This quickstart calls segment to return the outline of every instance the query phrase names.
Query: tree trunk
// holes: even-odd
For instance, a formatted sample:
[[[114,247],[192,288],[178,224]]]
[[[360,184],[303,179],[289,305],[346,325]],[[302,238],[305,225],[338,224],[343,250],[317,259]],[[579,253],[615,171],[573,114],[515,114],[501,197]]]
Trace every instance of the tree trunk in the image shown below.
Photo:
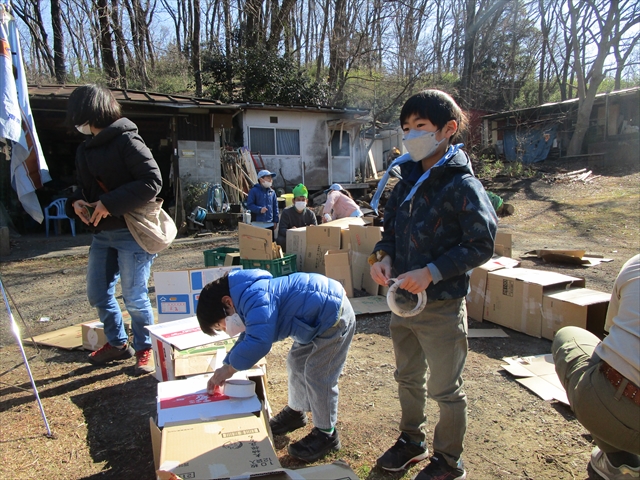
[[[100,30],[100,46],[101,58],[104,71],[108,78],[110,86],[114,86],[117,84],[118,76],[116,64],[113,51],[109,21],[109,13],[107,4],[107,0],[97,0],[97,11]]]
[[[66,69],[65,58],[64,39],[62,27],[61,12],[59,0],[51,0],[51,17],[53,34],[54,40],[53,44],[54,56],[54,66],[56,81],[59,84],[64,84],[66,80]]]
[[[117,62],[119,74],[119,87],[125,90],[128,88],[126,74],[126,67],[125,56],[126,46],[120,23],[118,0],[111,0],[112,7],[111,12],[112,27],[114,32],[115,42],[116,46]]]
[[[195,97],[202,97],[202,76],[201,67],[200,44],[200,28],[201,24],[200,5],[200,0],[194,0],[193,7],[193,28],[191,46],[191,60],[194,75],[195,85]]]

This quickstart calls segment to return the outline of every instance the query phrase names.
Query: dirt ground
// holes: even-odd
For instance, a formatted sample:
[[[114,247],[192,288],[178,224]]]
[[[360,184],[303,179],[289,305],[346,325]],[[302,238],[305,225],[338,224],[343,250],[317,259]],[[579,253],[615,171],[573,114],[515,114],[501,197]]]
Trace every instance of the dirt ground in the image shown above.
[[[54,437],[48,438],[19,350],[9,328],[8,316],[3,304],[0,322],[0,479],[62,478],[67,479],[117,478],[142,480],[155,478],[148,419],[155,414],[156,380],[150,376],[134,376],[133,360],[105,368],[90,367],[85,360],[87,352],[42,348],[39,354],[27,339],[24,346]],[[464,379],[469,402],[469,424],[463,457],[471,479],[584,479],[593,441],[565,404],[544,401],[520,385],[500,367],[503,356],[548,354],[551,342],[508,330],[509,338],[471,338]],[[622,263],[639,251],[639,168],[613,171],[593,170],[601,176],[588,183],[564,181],[559,174],[580,167],[573,165],[542,165],[530,179],[501,178],[485,185],[515,206],[515,214],[501,219],[500,227],[513,233],[515,259],[527,251],[540,248],[579,247],[614,260],[589,268],[547,264],[537,260],[522,260],[522,267],[545,269],[585,278],[588,288],[609,292]],[[394,475],[375,469],[375,459],[396,440],[400,412],[394,376],[394,356],[388,328],[389,314],[358,317],[356,332],[340,384],[339,430],[344,448],[318,464],[344,458],[362,479],[411,479],[426,463]],[[97,318],[86,299],[84,281],[90,235],[83,233],[74,238],[69,235],[49,238],[33,235],[13,239],[11,254],[0,262],[0,274],[18,325],[34,335]],[[212,235],[196,239],[181,239],[159,255],[153,267],[155,271],[203,267],[203,250],[237,243],[236,232],[222,227]],[[286,355],[290,342],[276,344],[267,358],[269,398],[275,413],[286,404]],[[305,466],[289,457],[285,446],[308,433],[306,428],[287,436],[276,437],[275,444],[281,464],[292,469]],[[428,402],[429,436],[437,419],[437,406]],[[490,323],[469,322],[472,328],[494,328]],[[150,295],[155,305],[152,278]]]

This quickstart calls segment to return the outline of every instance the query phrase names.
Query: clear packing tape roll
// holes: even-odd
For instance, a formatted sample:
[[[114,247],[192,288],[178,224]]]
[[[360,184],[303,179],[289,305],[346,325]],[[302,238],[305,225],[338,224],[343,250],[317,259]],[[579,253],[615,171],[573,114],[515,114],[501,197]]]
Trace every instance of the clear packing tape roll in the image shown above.
[[[426,291],[423,291],[417,294],[418,301],[415,307],[410,310],[404,310],[396,303],[396,292],[403,282],[403,280],[398,280],[397,278],[393,278],[388,281],[392,283],[389,288],[387,295],[387,302],[392,312],[397,315],[403,317],[411,317],[420,313],[425,307],[427,303],[427,298]]]

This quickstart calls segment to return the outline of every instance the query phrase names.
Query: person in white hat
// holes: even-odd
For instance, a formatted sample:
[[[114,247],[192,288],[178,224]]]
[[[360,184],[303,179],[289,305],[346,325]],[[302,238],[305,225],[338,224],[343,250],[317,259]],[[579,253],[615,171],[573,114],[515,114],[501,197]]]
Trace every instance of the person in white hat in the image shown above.
[[[272,186],[272,180],[278,175],[268,170],[262,170],[258,172],[258,182],[249,191],[247,199],[247,207],[255,216],[255,222],[273,223],[273,230],[276,231],[277,226],[279,219],[279,213],[277,201],[277,195]]]
[[[327,198],[323,212],[323,223],[334,220],[347,217],[362,217],[363,214],[358,205],[353,199],[350,193],[338,184],[332,184],[327,191]]]

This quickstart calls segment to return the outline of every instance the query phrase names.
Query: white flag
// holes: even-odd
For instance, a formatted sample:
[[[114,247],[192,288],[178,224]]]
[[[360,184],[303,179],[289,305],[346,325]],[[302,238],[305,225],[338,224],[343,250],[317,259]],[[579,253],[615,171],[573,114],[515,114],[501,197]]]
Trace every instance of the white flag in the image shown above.
[[[45,219],[35,191],[51,179],[45,159],[43,155],[35,127],[29,102],[27,85],[19,37],[15,20],[5,16],[5,26],[8,39],[9,48],[12,55],[12,63],[13,75],[9,78],[4,78],[3,72],[3,86],[13,82],[17,92],[17,102],[19,107],[21,120],[21,130],[19,138],[12,146],[11,167],[11,182],[25,211],[36,221],[40,223]]]
[[[13,62],[10,45],[9,45],[7,29],[5,23],[5,19],[8,20],[8,16],[4,11],[4,6],[0,6],[0,80],[1,95],[0,106],[0,138],[11,140],[15,142],[19,141],[22,132],[21,125],[21,115],[18,101],[16,85],[13,72]]]

